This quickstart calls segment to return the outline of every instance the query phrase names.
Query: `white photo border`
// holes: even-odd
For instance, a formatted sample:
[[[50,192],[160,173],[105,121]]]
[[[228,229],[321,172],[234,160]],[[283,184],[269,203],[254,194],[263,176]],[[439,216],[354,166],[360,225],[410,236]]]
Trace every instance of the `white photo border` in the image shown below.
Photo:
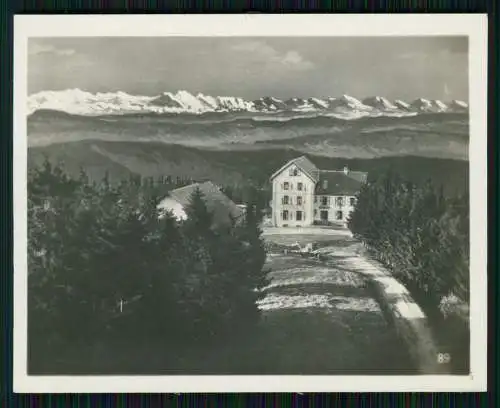
[[[24,393],[125,392],[129,393],[242,392],[312,392],[485,391],[487,374],[487,38],[487,14],[422,14],[283,15],[242,15],[18,15],[14,17],[14,128],[13,132],[14,268],[14,300],[13,377],[14,392]],[[270,37],[275,36],[315,37],[340,36],[467,36],[469,40],[469,95],[470,117],[469,167],[470,203],[470,328],[471,334],[470,375],[366,376],[197,376],[191,375],[161,376],[31,376],[27,374],[27,91],[27,42],[30,37],[99,37],[103,36],[153,37],[170,36]]]

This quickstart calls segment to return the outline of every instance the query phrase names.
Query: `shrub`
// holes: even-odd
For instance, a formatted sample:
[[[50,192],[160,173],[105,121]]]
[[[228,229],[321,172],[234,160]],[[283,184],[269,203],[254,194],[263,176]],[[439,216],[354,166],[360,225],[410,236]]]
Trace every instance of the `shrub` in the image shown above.
[[[30,361],[40,366],[54,364],[54,357],[66,351],[81,362],[90,357],[83,352],[99,344],[107,344],[106,350],[131,349],[156,342],[164,345],[163,352],[167,354],[167,344],[179,346],[228,334],[238,324],[242,330],[250,328],[258,314],[254,289],[264,281],[263,267],[265,256],[254,206],[250,210],[244,223],[214,228],[212,216],[199,190],[194,193],[186,210],[188,219],[179,223],[170,213],[160,218],[157,209],[159,192],[158,183],[166,184],[163,179],[158,181],[133,178],[112,186],[106,177],[99,183],[91,183],[83,171],[77,181],[66,176],[62,168],[45,163],[43,167],[32,172],[29,177],[28,234],[28,305]],[[171,188],[176,187],[169,177]]]
[[[408,286],[417,299],[436,309],[443,298],[451,293],[457,296],[464,302],[468,302],[469,290],[468,199],[467,195],[456,197],[445,197],[441,188],[437,189],[429,181],[421,187],[400,179],[394,175],[389,174],[384,177],[364,186],[359,193],[357,205],[349,220],[349,226],[355,236],[363,240],[371,253],[392,271],[395,276]]]

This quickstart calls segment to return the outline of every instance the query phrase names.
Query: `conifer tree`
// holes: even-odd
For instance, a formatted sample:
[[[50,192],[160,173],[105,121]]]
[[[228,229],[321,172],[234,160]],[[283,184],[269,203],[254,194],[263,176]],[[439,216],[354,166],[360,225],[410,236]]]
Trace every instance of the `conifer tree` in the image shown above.
[[[38,356],[47,355],[46,364],[51,364],[55,356],[69,350],[72,358],[82,364],[91,358],[85,351],[102,342],[113,352],[122,341],[128,350],[157,341],[166,345],[185,342],[197,338],[203,341],[212,336],[231,333],[236,324],[243,326],[255,323],[258,316],[255,288],[261,286],[265,275],[263,268],[265,259],[255,202],[249,205],[248,217],[242,224],[235,222],[228,226],[216,226],[200,191],[196,190],[186,210],[187,219],[179,223],[170,213],[160,219],[157,209],[157,198],[151,186],[134,177],[113,185],[106,176],[98,183],[90,179],[84,171],[74,180],[68,177],[62,169],[47,162],[42,168],[30,172],[28,212],[29,302],[28,306],[30,349],[33,344]]]
[[[453,199],[446,198],[442,186],[437,190],[430,180],[419,187],[389,174],[374,182],[363,186],[358,196],[358,201],[349,221],[349,226],[355,236],[362,239],[374,256],[392,270],[394,274],[408,286],[415,296],[435,309],[443,296],[447,295],[450,291],[464,300],[468,300],[468,209],[455,203],[467,202],[468,197]]]
[[[187,218],[184,224],[184,229],[190,233],[197,233],[204,236],[210,232],[214,222],[213,214],[208,209],[203,194],[199,188],[196,188],[190,198],[189,204],[185,207],[185,211]]]

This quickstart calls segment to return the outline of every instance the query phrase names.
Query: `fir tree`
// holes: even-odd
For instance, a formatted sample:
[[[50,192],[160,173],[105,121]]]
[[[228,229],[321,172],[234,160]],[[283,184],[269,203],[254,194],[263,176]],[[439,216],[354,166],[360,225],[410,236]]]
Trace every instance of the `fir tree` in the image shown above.
[[[185,211],[187,218],[184,224],[184,229],[190,233],[198,233],[201,235],[206,235],[212,228],[214,221],[213,214],[208,209],[203,194],[199,188],[196,188],[190,198],[189,204],[185,207]]]
[[[145,347],[153,342],[178,345],[197,339],[204,342],[210,337],[229,334],[238,325],[250,331],[258,316],[255,288],[261,285],[265,274],[263,267],[265,257],[254,203],[249,206],[250,211],[244,224],[217,227],[200,191],[195,191],[186,211],[188,218],[180,223],[169,213],[160,219],[156,206],[158,200],[150,186],[134,177],[113,185],[106,177],[99,183],[91,182],[83,170],[75,181],[68,177],[62,169],[48,164],[30,173],[28,211],[29,302],[28,306],[30,350],[38,356],[47,356],[44,364],[53,364],[54,357],[62,353],[82,365],[92,358],[85,351],[104,343],[111,354],[121,344],[127,349]]]
[[[456,204],[468,199],[447,199],[441,186],[438,190],[429,180],[420,187],[389,174],[384,177],[362,187],[358,197],[357,205],[349,221],[349,226],[356,237],[361,238],[374,256],[392,270],[394,274],[406,284],[421,301],[436,308],[441,298],[451,291],[459,296],[464,300],[468,300],[468,229],[459,227],[468,225],[468,209]]]

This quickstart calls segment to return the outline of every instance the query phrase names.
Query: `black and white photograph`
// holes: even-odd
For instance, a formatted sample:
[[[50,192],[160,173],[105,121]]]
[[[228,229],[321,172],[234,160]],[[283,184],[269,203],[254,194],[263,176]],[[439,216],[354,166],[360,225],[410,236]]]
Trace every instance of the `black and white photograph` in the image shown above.
[[[15,378],[20,388],[54,392],[105,390],[106,378],[121,378],[108,391],[126,391],[126,384],[138,391],[254,390],[322,391],[385,390],[482,390],[486,385],[486,19],[481,16],[327,16],[281,16],[210,16],[151,16],[102,16],[93,21],[91,16],[57,16],[52,25],[45,15],[19,18],[15,41],[15,234]]]

